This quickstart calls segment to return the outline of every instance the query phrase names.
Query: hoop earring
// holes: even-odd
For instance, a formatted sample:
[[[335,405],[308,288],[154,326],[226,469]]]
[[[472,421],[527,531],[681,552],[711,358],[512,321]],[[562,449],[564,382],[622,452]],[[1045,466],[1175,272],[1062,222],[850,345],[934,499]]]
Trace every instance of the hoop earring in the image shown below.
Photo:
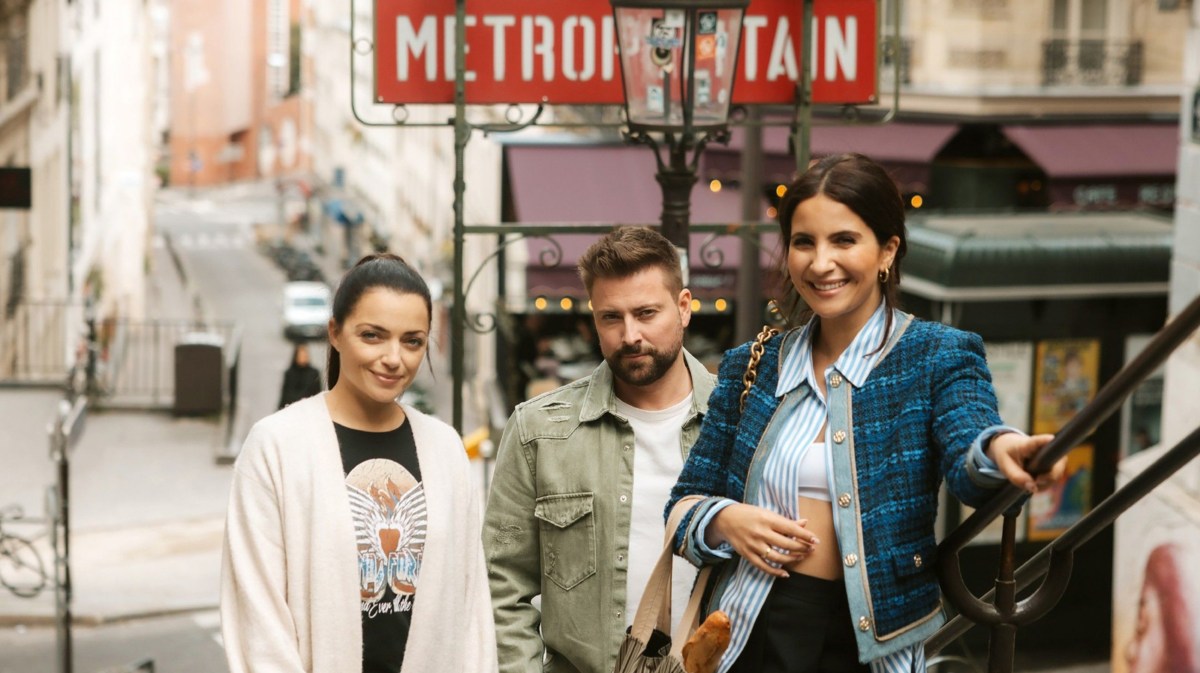
[[[887,284],[890,277],[890,268],[885,268],[879,272],[878,276],[878,280],[880,284]]]

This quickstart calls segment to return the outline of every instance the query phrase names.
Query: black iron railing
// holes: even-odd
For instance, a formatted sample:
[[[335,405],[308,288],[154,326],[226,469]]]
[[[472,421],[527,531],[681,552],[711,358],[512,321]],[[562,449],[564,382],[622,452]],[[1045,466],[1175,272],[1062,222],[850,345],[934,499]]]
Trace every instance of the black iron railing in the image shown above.
[[[939,546],[937,565],[945,597],[960,613],[927,642],[926,653],[930,658],[976,623],[991,627],[989,672],[1002,673],[1012,671],[1017,628],[1035,621],[1051,610],[1063,595],[1071,575],[1073,555],[1078,548],[1114,522],[1117,517],[1200,454],[1200,426],[1141,473],[1110,496],[1022,566],[1015,570],[1015,522],[1024,492],[1014,486],[1007,486],[951,533]],[[1150,341],[1144,351],[1108,382],[1085,408],[1077,415],[1040,451],[1029,466],[1032,473],[1042,473],[1088,436],[1121,406],[1125,399],[1172,354],[1200,325],[1200,297],[1196,298]],[[994,588],[980,600],[967,589],[959,563],[959,552],[997,517],[1004,514],[1000,567]],[[1044,577],[1041,586],[1026,598],[1017,602],[1016,593]]]
[[[0,384],[77,387],[87,391],[97,407],[124,407],[154,409],[170,409],[175,401],[175,369],[176,347],[199,333],[219,339],[222,347],[224,400],[230,408],[235,400],[241,337],[236,323],[225,321],[160,320],[133,320],[127,319],[89,320],[83,307],[65,302],[31,301],[18,304],[9,319],[0,324]]]
[[[229,371],[236,375],[236,356],[240,349],[240,336],[235,323],[225,321],[198,323],[187,320],[155,320],[149,321],[120,320],[109,323],[103,330],[101,365],[95,376],[101,405],[170,408],[175,400],[177,347],[200,334],[219,340],[224,361],[222,377],[230,377]],[[227,382],[222,386],[227,393],[234,384]]]
[[[1142,41],[1122,42],[1092,39],[1078,40],[1052,39],[1043,42],[1042,73],[1042,85],[1047,86],[1076,85],[1091,86],[1134,86],[1142,83],[1143,72],[1143,45]]]

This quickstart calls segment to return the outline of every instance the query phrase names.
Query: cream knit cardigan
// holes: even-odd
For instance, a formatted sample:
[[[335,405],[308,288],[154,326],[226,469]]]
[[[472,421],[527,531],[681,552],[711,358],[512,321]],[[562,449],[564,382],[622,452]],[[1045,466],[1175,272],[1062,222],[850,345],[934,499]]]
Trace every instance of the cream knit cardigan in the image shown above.
[[[357,549],[340,451],[323,393],[291,405],[253,425],[236,462],[226,526],[221,591],[222,633],[231,673],[362,673],[362,646]],[[494,625],[481,541],[481,498],[468,473],[468,462],[459,434],[443,423],[404,404],[414,435],[427,502],[428,530],[402,673],[440,672],[489,673],[497,669]]]

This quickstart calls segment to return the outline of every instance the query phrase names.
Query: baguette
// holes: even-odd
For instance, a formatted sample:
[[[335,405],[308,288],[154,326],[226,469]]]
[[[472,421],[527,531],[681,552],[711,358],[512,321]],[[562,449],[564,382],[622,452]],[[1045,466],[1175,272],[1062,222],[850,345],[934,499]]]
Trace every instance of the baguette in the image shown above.
[[[687,673],[715,673],[722,656],[728,647],[731,637],[731,625],[728,616],[723,612],[718,610],[711,613],[682,648],[683,667]]]

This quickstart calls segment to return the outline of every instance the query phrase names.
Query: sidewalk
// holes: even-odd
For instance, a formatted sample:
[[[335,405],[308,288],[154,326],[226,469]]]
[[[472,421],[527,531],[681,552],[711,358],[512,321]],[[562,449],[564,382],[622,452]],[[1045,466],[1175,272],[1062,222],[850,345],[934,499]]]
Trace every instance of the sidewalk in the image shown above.
[[[222,529],[231,469],[214,463],[214,449],[223,438],[218,421],[175,418],[163,413],[129,412],[90,412],[71,461],[71,545],[75,616],[82,622],[100,622],[154,614],[215,607],[217,600]],[[4,452],[6,468],[0,476],[2,504],[19,503],[29,518],[46,520],[44,497],[46,487],[55,482],[55,468],[49,457],[45,426],[52,419],[59,397],[57,392],[0,390],[0,422],[16,431],[17,444]],[[0,589],[0,623],[42,623],[54,617],[54,600],[52,588],[34,599],[20,599]],[[11,526],[10,531],[36,540],[48,569],[53,561],[44,524]]]
[[[77,623],[93,623],[216,607],[218,597],[222,533],[232,466],[217,464],[215,458],[225,442],[224,419],[176,418],[164,411],[101,411],[89,408],[78,443],[71,455],[71,566],[73,585],[73,610]],[[48,428],[64,395],[59,389],[0,389],[0,421],[7,437],[0,451],[0,506],[20,504],[31,523],[5,525],[8,531],[34,540],[49,571],[54,563],[47,532],[46,491],[56,480],[56,468],[50,458]],[[147,284],[147,314],[165,318],[193,318],[191,294],[165,247],[153,249],[153,278]],[[55,598],[50,585],[34,599],[20,599],[0,587],[0,624],[44,624],[53,621]]]

